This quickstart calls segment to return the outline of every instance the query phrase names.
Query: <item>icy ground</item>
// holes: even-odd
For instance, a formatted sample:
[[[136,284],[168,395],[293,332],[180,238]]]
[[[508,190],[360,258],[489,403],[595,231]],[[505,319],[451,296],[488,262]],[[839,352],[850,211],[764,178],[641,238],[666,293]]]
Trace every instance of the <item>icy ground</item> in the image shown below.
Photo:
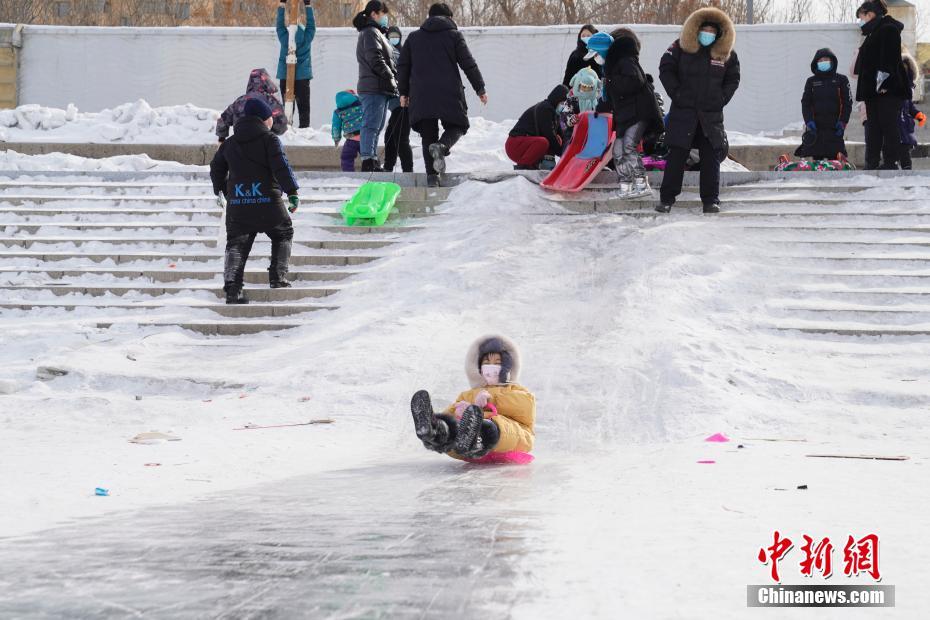
[[[771,300],[790,295],[802,277],[786,247],[725,220],[678,213],[669,218],[567,214],[522,178],[491,185],[471,182],[454,190],[442,213],[339,296],[340,310],[315,316],[298,331],[216,340],[179,331],[85,328],[65,312],[36,333],[31,316],[0,316],[0,464],[0,617],[617,618],[748,618],[745,585],[769,583],[768,569],[755,558],[777,529],[798,543],[781,568],[784,583],[804,583],[797,566],[802,534],[842,541],[849,534],[880,533],[883,584],[897,586],[897,610],[818,610],[817,618],[920,618],[929,573],[923,547],[930,536],[927,337],[845,338],[769,330],[782,316]],[[523,382],[538,396],[537,461],[528,467],[477,468],[425,452],[413,436],[407,406],[413,390],[427,388],[444,403],[466,387],[461,358],[474,337],[495,330],[512,336],[524,350]],[[930,214],[930,202],[898,181],[864,178],[874,197],[901,197],[918,216]],[[908,455],[905,462],[811,459],[810,453]],[[138,446],[127,439],[150,429],[175,434],[181,441]],[[245,425],[294,423],[330,417],[334,425],[236,431]],[[39,367],[67,370],[66,376],[36,378]],[[814,187],[797,193],[798,206],[822,194]],[[809,618],[807,610],[779,610],[777,618]],[[719,431],[732,438],[731,443],[706,443],[704,438]],[[846,579],[839,568],[831,583],[872,582],[869,578]],[[111,489],[110,497],[94,497],[97,486]],[[833,209],[868,210],[868,202]]]
[[[215,125],[221,111],[197,107],[190,104],[178,106],[152,107],[143,99],[96,113],[81,113],[72,105],[64,110],[31,104],[8,110],[0,110],[0,142],[111,143],[166,144],[216,144]],[[504,152],[504,144],[515,121],[494,122],[478,116],[470,119],[471,129],[456,146],[448,162],[449,172],[463,172],[512,169],[512,163]],[[282,137],[285,146],[333,146],[329,124],[318,128],[290,128]],[[777,139],[730,132],[730,144],[797,144],[798,138]],[[413,131],[410,141],[414,152],[415,171],[424,172],[419,136]],[[729,159],[724,166],[724,170],[745,170],[738,164]],[[338,162],[338,152],[334,147],[333,158]],[[85,165],[72,160],[70,169],[77,165]]]

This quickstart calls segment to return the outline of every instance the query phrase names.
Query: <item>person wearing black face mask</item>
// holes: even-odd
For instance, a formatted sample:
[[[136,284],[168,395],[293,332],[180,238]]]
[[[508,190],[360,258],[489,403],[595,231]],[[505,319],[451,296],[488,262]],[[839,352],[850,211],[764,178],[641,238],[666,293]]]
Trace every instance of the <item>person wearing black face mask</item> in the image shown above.
[[[911,89],[902,58],[901,34],[904,25],[888,15],[885,0],[873,0],[864,3],[856,10],[859,24],[865,39],[860,47],[855,66],[855,72],[858,77],[856,100],[865,103],[868,117],[865,136],[866,148],[866,169],[896,169],[901,155],[901,138],[898,120],[903,102],[911,97]]]
[[[399,156],[402,172],[406,173],[413,172],[413,156],[410,141],[410,126],[408,108],[399,106],[399,97],[388,102],[388,107],[391,112],[388,122],[385,135],[384,168],[385,172],[393,172]],[[390,26],[387,32],[387,37],[392,49],[395,66],[399,65],[401,46],[403,38],[400,29],[396,26]]]
[[[570,53],[562,83],[569,88],[571,79],[584,67],[588,67],[595,71],[599,76],[602,76],[602,71],[600,66],[593,58],[586,60],[585,57],[588,54],[587,41],[599,31],[591,24],[585,24],[579,32],[577,39],[576,48]]]

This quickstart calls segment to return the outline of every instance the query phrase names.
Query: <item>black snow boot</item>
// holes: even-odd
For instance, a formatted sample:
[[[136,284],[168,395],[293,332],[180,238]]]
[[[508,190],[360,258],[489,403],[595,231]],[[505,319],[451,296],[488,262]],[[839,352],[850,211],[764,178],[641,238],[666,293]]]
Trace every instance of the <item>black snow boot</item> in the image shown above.
[[[499,441],[499,430],[493,422],[484,420],[483,410],[473,404],[466,409],[458,423],[454,445],[455,452],[466,458],[479,458],[487,454]]]
[[[703,205],[703,213],[708,214],[715,214],[720,212],[719,201],[714,201],[714,202]]]
[[[446,146],[440,142],[429,145],[429,154],[433,161],[433,167],[436,173],[441,174],[445,173],[446,167],[445,157],[449,154],[449,152]]]
[[[361,166],[361,172],[383,172],[384,170],[380,163],[377,159],[369,158],[363,160]]]
[[[226,294],[225,303],[228,305],[241,305],[248,304],[249,300],[240,288],[224,287]]]
[[[270,288],[275,289],[284,288],[288,288],[292,287],[292,283],[284,278],[279,280],[272,280],[270,283]]]
[[[427,391],[422,390],[415,393],[411,400],[411,412],[414,422],[416,434],[426,448],[430,450],[442,453],[448,452],[452,447],[457,425],[453,417],[444,415],[436,416],[433,410],[430,397]]]
[[[436,187],[440,187],[441,183],[440,179],[440,175],[436,174],[427,175],[427,186],[432,188]]]
[[[662,213],[670,213],[672,207],[671,203],[660,202],[659,204],[655,206],[655,211]]]

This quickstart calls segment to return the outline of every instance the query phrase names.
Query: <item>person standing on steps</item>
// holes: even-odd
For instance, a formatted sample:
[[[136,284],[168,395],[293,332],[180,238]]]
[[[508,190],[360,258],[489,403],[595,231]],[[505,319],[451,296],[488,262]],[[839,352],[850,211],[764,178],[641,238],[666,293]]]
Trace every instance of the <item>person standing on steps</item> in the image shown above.
[[[382,172],[383,169],[378,159],[378,142],[380,134],[384,127],[388,104],[391,99],[398,96],[397,88],[396,67],[390,44],[387,39],[389,9],[387,4],[379,0],[370,0],[362,12],[356,15],[352,23],[359,32],[356,50],[356,55],[359,69],[357,92],[362,103],[363,115],[363,124],[361,134],[360,153],[362,160],[361,172]]]
[[[249,100],[258,99],[267,104],[272,111],[273,119],[272,132],[277,135],[282,135],[288,130],[288,122],[283,105],[278,98],[278,90],[268,72],[263,68],[255,68],[250,73],[246,93],[238,98],[224,110],[217,121],[215,132],[221,144],[229,135],[230,129],[234,128],[237,121],[243,117],[245,106]]]
[[[299,128],[306,128],[310,126],[310,80],[312,80],[311,47],[316,31],[314,12],[310,0],[303,0],[305,8],[306,20],[306,25],[299,24],[297,28],[295,38],[297,61],[295,76],[295,93],[299,123]],[[286,0],[280,0],[276,18],[276,30],[280,45],[279,58],[277,73],[282,94],[287,92],[287,67],[286,60],[289,44],[289,33],[285,21]]]
[[[828,47],[816,51],[811,64],[812,77],[807,79],[802,98],[802,113],[806,128],[805,139],[795,152],[796,157],[809,157],[816,160],[834,160],[840,154],[847,156],[844,134],[852,112],[852,98],[848,77],[837,72],[838,59]]]
[[[418,30],[410,34],[402,48],[398,72],[398,80],[402,106],[409,107],[410,126],[421,135],[424,159],[429,186],[438,186],[446,167],[445,160],[454,145],[469,130],[468,110],[459,69],[463,71],[483,104],[487,104],[488,99],[482,74],[453,18],[453,12],[444,2],[430,5],[427,19]],[[444,132],[439,136],[440,121]]]
[[[570,83],[572,79],[583,68],[588,67],[597,73],[599,77],[603,77],[600,66],[593,58],[586,59],[589,50],[587,44],[591,37],[599,32],[592,24],[585,24],[580,30],[577,38],[576,47],[569,56],[566,66],[563,82],[566,87],[571,87]]]
[[[604,68],[605,89],[613,115],[613,124],[617,136],[613,148],[613,156],[620,186],[619,198],[635,198],[651,194],[646,170],[638,149],[646,135],[660,135],[664,130],[662,115],[654,90],[652,77],[644,72],[639,61],[641,43],[635,33],[628,29],[619,29],[611,34],[615,40],[607,52]]]
[[[399,105],[399,98],[394,98],[389,103],[390,114],[385,135],[385,149],[384,170],[392,173],[399,156],[402,172],[407,173],[413,172],[413,156],[410,141],[409,109]],[[400,48],[403,36],[398,26],[391,26],[388,30],[387,35],[392,51],[395,66],[399,66]]]
[[[245,304],[249,301],[242,292],[245,267],[256,235],[261,232],[269,237],[272,245],[269,278],[270,288],[284,288],[292,286],[286,279],[293,235],[293,227],[289,213],[295,213],[299,205],[298,184],[278,138],[271,133],[272,112],[268,105],[259,99],[251,99],[245,104],[243,117],[235,124],[233,136],[222,143],[210,164],[210,174],[214,192],[220,205],[226,208],[226,222],[227,238],[224,267],[224,288],[227,304]],[[283,194],[287,194],[289,206],[284,201]]]
[[[732,99],[740,83],[740,64],[734,48],[736,37],[734,25],[729,16],[720,9],[709,7],[694,11],[684,23],[680,36],[666,51],[660,62],[660,79],[672,102],[667,122],[666,143],[669,148],[657,212],[668,213],[681,192],[685,165],[692,147],[700,151],[700,193],[704,213],[719,213],[720,163],[726,158],[729,146],[724,125],[723,109]]]
[[[902,57],[901,33],[904,25],[887,14],[887,7],[884,0],[876,0],[862,3],[856,13],[861,30],[865,38],[859,49],[854,72],[858,77],[856,100],[865,103],[868,120],[865,127],[866,157],[866,169],[896,169],[901,155],[901,141],[899,118],[903,103],[912,97],[910,85]]]

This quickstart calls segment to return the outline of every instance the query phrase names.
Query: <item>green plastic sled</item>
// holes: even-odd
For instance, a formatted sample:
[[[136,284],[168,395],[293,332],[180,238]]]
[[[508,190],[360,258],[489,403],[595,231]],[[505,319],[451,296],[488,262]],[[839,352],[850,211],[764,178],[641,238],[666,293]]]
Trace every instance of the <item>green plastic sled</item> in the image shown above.
[[[365,182],[342,208],[342,215],[347,226],[382,226],[388,218],[402,189],[398,184],[387,182]]]

